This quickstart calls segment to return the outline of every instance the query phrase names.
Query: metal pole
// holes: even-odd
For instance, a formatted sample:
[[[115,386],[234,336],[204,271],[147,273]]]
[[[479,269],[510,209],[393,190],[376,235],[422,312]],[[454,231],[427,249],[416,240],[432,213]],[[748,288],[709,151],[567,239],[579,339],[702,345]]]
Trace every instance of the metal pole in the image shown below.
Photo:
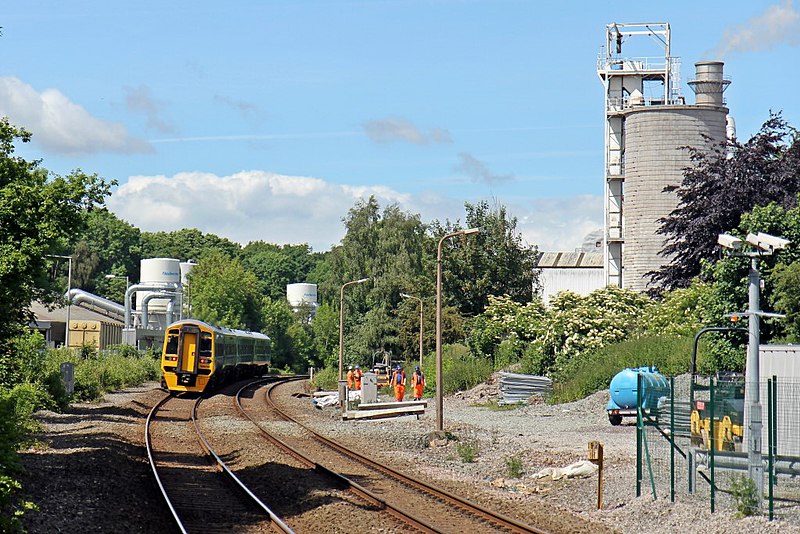
[[[675,395],[674,378],[672,375],[670,378],[670,498],[671,502],[675,502],[675,416],[674,399]]]
[[[716,486],[715,488],[715,448],[716,444],[715,433],[716,432],[714,419],[715,415],[715,388],[716,386],[714,378],[710,378],[710,398],[709,402],[710,410],[709,462],[710,470],[710,503],[711,513],[715,513]]]
[[[752,257],[748,280],[748,288],[749,308],[748,312],[749,324],[749,336],[748,353],[746,367],[746,383],[748,402],[749,428],[748,467],[749,478],[755,483],[758,503],[758,508],[761,508],[764,490],[762,457],[762,410],[760,400],[760,380],[759,355],[760,333],[759,315],[761,311],[759,303],[760,297],[760,276],[757,266],[757,259]]]
[[[339,329],[339,368],[338,379],[340,382],[343,378],[343,339],[344,303],[344,291],[345,287],[355,284],[359,284],[367,281],[370,278],[363,278],[358,280],[347,282],[341,286],[340,297],[340,306]]]
[[[71,288],[72,262],[72,256],[68,256],[69,265],[68,268],[68,301],[66,319],[65,342],[66,347],[69,348],[70,319],[71,311],[71,295],[69,295]]]
[[[772,429],[775,422],[773,418],[773,405],[772,403],[774,387],[774,376],[773,379],[768,379],[767,386],[767,399],[768,411],[767,415],[768,421],[768,498],[769,520],[772,521],[774,512],[773,505],[773,474],[774,470],[773,441]]]
[[[444,241],[448,236],[444,236],[439,240],[437,250],[436,302],[435,318],[436,322],[435,351],[436,391],[436,431],[443,431],[443,406],[442,383],[442,327],[441,323],[442,303],[442,245]]]
[[[439,240],[437,248],[437,268],[436,291],[436,401],[437,408],[436,419],[436,431],[443,431],[443,401],[442,368],[442,258],[442,249],[443,243],[446,239],[460,235],[466,235],[480,232],[480,228],[472,228],[445,235]]]

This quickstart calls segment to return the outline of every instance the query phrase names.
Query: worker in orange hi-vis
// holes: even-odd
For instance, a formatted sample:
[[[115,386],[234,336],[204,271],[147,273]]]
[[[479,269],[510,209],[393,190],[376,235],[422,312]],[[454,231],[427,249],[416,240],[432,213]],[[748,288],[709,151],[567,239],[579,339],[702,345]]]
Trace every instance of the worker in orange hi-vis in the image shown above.
[[[419,366],[416,366],[413,374],[412,375],[411,384],[413,396],[413,400],[417,401],[422,399],[425,382],[425,377]]]
[[[405,393],[405,382],[406,378],[405,373],[401,366],[399,364],[395,370],[392,376],[392,383],[394,387],[395,399],[399,402],[403,401]]]
[[[363,373],[359,365],[356,365],[354,372],[354,387],[356,390],[360,390],[361,388]]]
[[[351,365],[352,366],[348,366],[347,379],[347,386],[350,390],[354,389],[355,381],[354,382],[355,374],[353,370],[353,366]]]

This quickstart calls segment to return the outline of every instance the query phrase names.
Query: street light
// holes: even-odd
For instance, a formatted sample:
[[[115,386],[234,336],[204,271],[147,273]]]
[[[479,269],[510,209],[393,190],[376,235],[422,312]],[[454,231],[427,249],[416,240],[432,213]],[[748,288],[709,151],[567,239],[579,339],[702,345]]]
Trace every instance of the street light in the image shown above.
[[[70,315],[71,307],[71,297],[70,293],[71,289],[72,257],[73,256],[62,255],[49,255],[48,257],[52,258],[67,259],[69,260],[68,273],[67,308],[66,320],[65,337],[65,346],[69,348]]]
[[[422,299],[405,293],[400,293],[400,297],[408,299],[414,299],[419,301],[420,313],[419,341],[419,361],[420,369],[423,365],[423,306]]]
[[[785,315],[765,312],[760,309],[760,274],[758,270],[757,259],[762,256],[769,255],[788,246],[791,241],[760,232],[756,234],[749,233],[744,240],[728,234],[719,234],[717,243],[727,249],[730,255],[748,257],[750,261],[748,280],[748,309],[743,313],[732,314],[737,316],[744,315],[748,316],[748,329],[749,335],[745,374],[746,394],[746,410],[745,419],[748,424],[748,474],[755,484],[759,507],[761,507],[763,492],[762,428],[762,408],[760,400],[760,361],[759,356],[760,334],[760,317],[785,317]],[[750,250],[744,249],[747,244],[751,245]]]
[[[445,240],[456,236],[473,234],[481,232],[479,228],[472,228],[445,235],[438,241],[437,256],[436,304],[436,400],[437,404],[436,425],[436,430],[443,431],[443,409],[442,372],[442,327],[441,323],[442,307],[442,247]]]
[[[127,290],[130,284],[129,283],[129,276],[125,275],[106,274],[105,277],[106,279],[123,278],[126,280],[126,290]]]
[[[369,278],[363,278],[358,280],[347,282],[341,286],[340,299],[340,314],[339,337],[339,380],[343,380],[343,342],[344,338],[343,335],[344,307],[343,309],[344,301],[344,288],[350,285],[359,284],[369,281]]]

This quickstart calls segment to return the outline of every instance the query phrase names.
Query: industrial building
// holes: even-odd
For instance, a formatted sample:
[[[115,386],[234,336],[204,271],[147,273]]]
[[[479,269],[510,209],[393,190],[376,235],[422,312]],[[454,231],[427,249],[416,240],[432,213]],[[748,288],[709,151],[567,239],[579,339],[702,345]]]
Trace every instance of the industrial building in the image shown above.
[[[645,23],[627,24],[607,24],[604,51],[598,59],[597,71],[604,88],[605,132],[604,185],[604,265],[605,285],[614,285],[637,291],[647,291],[651,273],[669,263],[670,259],[659,255],[665,244],[663,235],[658,234],[660,219],[669,215],[677,206],[676,194],[663,192],[666,186],[679,185],[683,179],[683,169],[692,165],[686,146],[702,149],[723,141],[734,132],[722,94],[730,82],[723,77],[723,62],[705,61],[696,63],[695,79],[687,82],[696,94],[696,104],[686,104],[681,92],[680,59],[671,55],[670,27],[668,23]],[[654,57],[635,55],[637,42],[643,40],[660,52]],[[631,45],[634,55],[623,55]]]

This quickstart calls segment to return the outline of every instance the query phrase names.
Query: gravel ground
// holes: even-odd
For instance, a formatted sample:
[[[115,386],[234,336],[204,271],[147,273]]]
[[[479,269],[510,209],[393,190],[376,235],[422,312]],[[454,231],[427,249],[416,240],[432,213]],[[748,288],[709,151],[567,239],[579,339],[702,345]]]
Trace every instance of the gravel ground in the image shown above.
[[[426,477],[515,516],[519,510],[553,508],[552,514],[573,513],[604,530],[610,528],[623,533],[667,532],[728,533],[738,531],[800,534],[800,512],[795,508],[782,513],[784,519],[768,522],[765,517],[735,518],[732,510],[718,506],[716,514],[710,514],[708,500],[679,495],[675,504],[662,498],[655,502],[648,496],[635,498],[635,427],[631,424],[611,427],[604,411],[608,393],[601,392],[577,402],[559,405],[536,403],[512,410],[495,411],[485,405],[497,398],[497,387],[490,383],[444,400],[444,428],[460,440],[429,443],[435,424],[435,409],[431,398],[425,415],[366,421],[341,421],[336,408],[314,409],[308,399],[299,398],[297,408],[303,418],[334,438],[368,451],[373,457],[416,470]],[[37,415],[43,426],[39,445],[21,453],[27,472],[22,481],[27,496],[39,504],[41,511],[28,513],[24,523],[30,532],[169,532],[170,519],[159,503],[144,452],[143,437],[144,419],[151,405],[163,395],[155,383],[107,395],[103,403],[75,405],[65,414],[43,412]],[[544,467],[563,467],[586,458],[588,441],[602,441],[605,454],[603,510],[596,510],[597,476],[556,480],[534,477]],[[474,462],[463,462],[457,444],[474,443],[478,452]],[[518,458],[525,473],[521,478],[506,478],[508,459]]]

